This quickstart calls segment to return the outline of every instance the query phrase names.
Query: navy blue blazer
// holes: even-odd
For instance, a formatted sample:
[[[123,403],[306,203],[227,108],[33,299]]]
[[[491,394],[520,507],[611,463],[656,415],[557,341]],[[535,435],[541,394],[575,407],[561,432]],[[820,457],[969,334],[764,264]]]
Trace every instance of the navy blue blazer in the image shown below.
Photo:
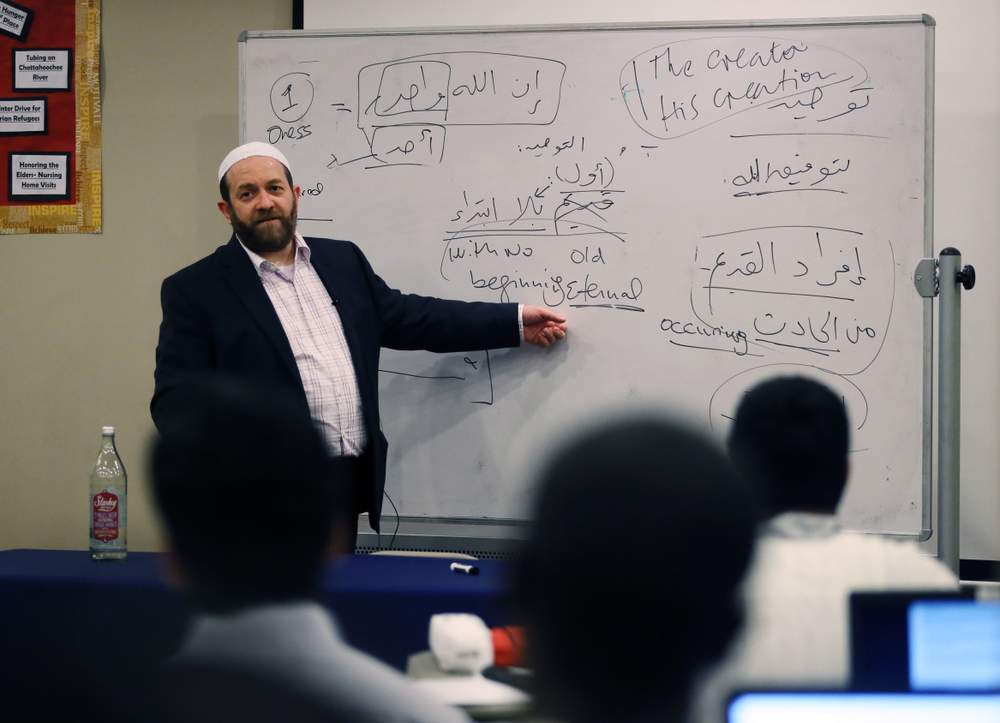
[[[287,337],[249,257],[234,236],[209,256],[164,279],[161,290],[162,319],[156,353],[155,388],[150,406],[154,423],[159,427],[169,412],[173,390],[193,375],[217,371],[292,390],[301,400],[305,414],[309,411],[299,372]],[[519,338],[516,304],[453,301],[402,293],[389,287],[373,270],[360,249],[352,242],[306,237],[315,270],[337,306],[355,368],[373,463],[368,509],[372,526],[378,531],[385,477],[387,442],[380,429],[378,375],[380,347],[451,352],[518,346]]]

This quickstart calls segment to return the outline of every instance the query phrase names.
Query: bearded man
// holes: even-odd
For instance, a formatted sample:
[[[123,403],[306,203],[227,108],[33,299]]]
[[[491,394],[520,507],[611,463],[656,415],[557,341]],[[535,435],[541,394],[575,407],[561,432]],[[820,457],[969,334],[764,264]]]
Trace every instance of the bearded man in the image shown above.
[[[154,422],[161,428],[173,405],[185,396],[174,394],[185,382],[216,371],[264,385],[292,390],[320,431],[339,468],[332,478],[349,480],[355,513],[369,512],[371,526],[378,531],[386,471],[387,442],[379,425],[378,364],[381,347],[451,352],[518,346],[522,341],[545,347],[565,337],[566,319],[540,306],[454,301],[401,293],[387,285],[373,270],[359,247],[348,241],[303,237],[296,231],[298,186],[294,184],[289,162],[275,146],[253,141],[235,148],[223,160],[217,172],[221,197],[217,207],[234,230],[229,241],[210,255],[165,279],[161,288],[162,319],[156,353],[155,388],[150,407]],[[247,440],[247,454],[268,453],[267,440]]]

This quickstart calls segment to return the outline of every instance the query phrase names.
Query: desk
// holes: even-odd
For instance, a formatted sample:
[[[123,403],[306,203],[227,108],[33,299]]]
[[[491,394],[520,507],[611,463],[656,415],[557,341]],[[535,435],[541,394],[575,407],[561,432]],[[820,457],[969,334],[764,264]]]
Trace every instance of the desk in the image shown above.
[[[155,553],[130,553],[125,561],[92,561],[86,551],[9,550],[0,552],[0,670],[59,654],[91,667],[109,656],[130,667],[155,665],[175,650],[192,616],[184,596],[169,587],[164,578],[162,555]],[[409,654],[426,648],[429,615],[441,612],[468,612],[480,615],[489,626],[511,624],[506,600],[506,564],[498,561],[476,561],[482,573],[474,577],[449,571],[449,559],[355,555],[333,562],[324,571],[321,583],[321,602],[336,614],[344,637],[353,645],[403,671]]]

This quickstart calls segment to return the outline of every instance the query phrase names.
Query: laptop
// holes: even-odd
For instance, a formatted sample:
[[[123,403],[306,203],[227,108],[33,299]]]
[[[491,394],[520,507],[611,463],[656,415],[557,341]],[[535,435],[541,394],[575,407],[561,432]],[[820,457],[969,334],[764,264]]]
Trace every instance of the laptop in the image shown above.
[[[973,600],[974,590],[967,589],[951,591],[934,590],[886,591],[868,591],[851,593],[849,603],[850,657],[850,687],[854,689],[886,691],[895,690],[908,690],[910,686],[909,663],[909,635],[908,612],[912,603],[919,601],[942,601]]]
[[[910,604],[908,611],[908,662],[910,688],[916,690],[1000,690],[1000,601],[948,600],[920,600]]]
[[[726,714],[726,723],[997,723],[1000,719],[1000,693],[895,691],[887,692],[838,690],[840,691],[739,691],[729,699]]]

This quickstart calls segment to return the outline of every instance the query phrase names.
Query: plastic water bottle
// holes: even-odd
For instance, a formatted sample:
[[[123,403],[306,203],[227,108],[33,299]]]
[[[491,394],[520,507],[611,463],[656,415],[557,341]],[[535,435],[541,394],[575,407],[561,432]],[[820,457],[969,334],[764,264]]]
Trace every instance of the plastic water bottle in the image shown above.
[[[96,560],[115,559],[125,559],[127,552],[127,477],[124,465],[115,447],[115,427],[105,425],[102,429],[102,444],[95,466],[90,478],[90,510],[89,543],[92,558]]]

